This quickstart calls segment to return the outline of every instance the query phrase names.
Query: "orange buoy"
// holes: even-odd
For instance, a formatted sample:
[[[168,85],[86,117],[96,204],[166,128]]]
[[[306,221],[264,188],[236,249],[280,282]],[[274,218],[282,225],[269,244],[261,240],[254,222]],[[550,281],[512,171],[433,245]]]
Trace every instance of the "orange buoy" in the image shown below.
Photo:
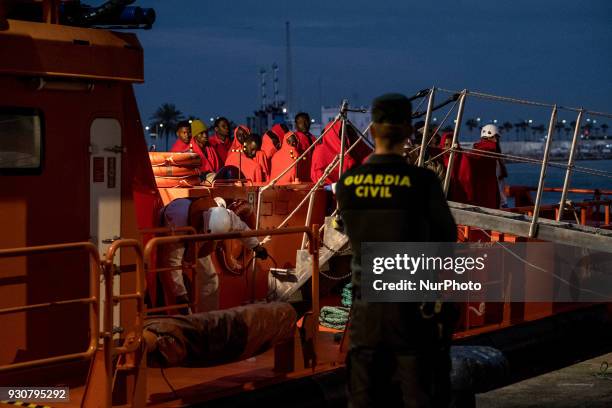
[[[200,172],[199,168],[182,167],[176,166],[153,166],[153,172],[155,176],[168,177],[174,177],[195,176],[199,176]]]
[[[162,188],[190,187],[200,185],[200,177],[197,175],[191,175],[193,176],[177,177],[167,177],[155,176],[157,187]]]
[[[170,165],[175,166],[195,168],[199,168],[201,165],[201,160],[200,156],[196,153],[161,152],[149,152],[149,156],[152,166],[156,167],[159,166],[165,166]]]

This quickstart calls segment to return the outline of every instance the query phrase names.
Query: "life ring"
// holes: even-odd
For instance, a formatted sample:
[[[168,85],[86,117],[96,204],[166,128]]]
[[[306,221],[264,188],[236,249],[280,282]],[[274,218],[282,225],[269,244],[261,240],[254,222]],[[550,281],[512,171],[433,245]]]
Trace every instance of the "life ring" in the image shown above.
[[[152,166],[162,166],[171,165],[175,166],[186,167],[199,168],[201,165],[201,160],[200,156],[196,153],[163,152],[149,152],[149,156]]]
[[[174,177],[195,176],[199,176],[200,172],[199,168],[182,167],[176,166],[153,166],[153,173],[155,176],[166,177]]]
[[[192,176],[178,177],[155,177],[157,187],[162,188],[189,187],[196,186],[200,184],[200,177],[196,175]]]

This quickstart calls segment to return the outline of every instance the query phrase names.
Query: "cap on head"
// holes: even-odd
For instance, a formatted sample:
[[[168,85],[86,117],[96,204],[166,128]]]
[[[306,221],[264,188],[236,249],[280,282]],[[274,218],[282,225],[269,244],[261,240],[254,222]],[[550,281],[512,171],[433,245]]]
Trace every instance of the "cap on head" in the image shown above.
[[[209,210],[207,215],[208,221],[208,225],[206,225],[206,218],[205,220],[205,228],[206,232],[215,234],[216,233],[226,233],[230,231],[231,227],[231,221],[230,216],[228,212],[229,211],[222,207],[214,207]]]
[[[481,138],[492,138],[499,134],[499,130],[498,130],[497,126],[490,124],[484,126],[481,131]]]
[[[191,126],[191,132],[194,136],[199,134],[208,130],[208,127],[200,120],[196,120],[198,119],[192,121]]]
[[[376,123],[398,125],[406,125],[411,123],[412,111],[410,100],[402,94],[390,93],[375,98],[372,103],[372,121]]]
[[[225,200],[221,197],[214,197],[214,201],[215,201],[218,207],[228,208]]]

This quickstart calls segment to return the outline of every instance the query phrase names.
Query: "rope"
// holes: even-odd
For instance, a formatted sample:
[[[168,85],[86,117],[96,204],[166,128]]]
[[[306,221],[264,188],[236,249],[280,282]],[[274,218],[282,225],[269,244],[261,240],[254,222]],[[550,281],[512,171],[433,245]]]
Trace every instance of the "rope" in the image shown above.
[[[342,306],[325,306],[321,308],[319,319],[320,324],[326,327],[343,331],[348,321],[350,309],[352,302],[352,283],[349,283],[343,287],[341,298],[341,302]]]
[[[554,104],[530,101],[528,100],[516,98],[499,96],[475,91],[468,91],[468,94],[474,96],[484,99],[514,103],[525,105],[552,108]],[[587,113],[593,116],[612,118],[612,114],[603,112],[585,110],[581,108],[577,108],[557,105],[557,109],[574,112],[581,112]],[[439,91],[453,94],[458,92],[452,90],[441,88],[435,88]]]
[[[476,149],[471,149],[463,148],[460,152],[470,155],[493,158],[503,158],[521,162],[541,165],[543,161],[539,159],[535,159],[518,156],[487,151]],[[608,178],[612,179],[612,173],[604,170],[592,169],[587,167],[572,165],[573,170],[577,172]],[[548,162],[548,166],[564,169],[570,167],[565,163]]]

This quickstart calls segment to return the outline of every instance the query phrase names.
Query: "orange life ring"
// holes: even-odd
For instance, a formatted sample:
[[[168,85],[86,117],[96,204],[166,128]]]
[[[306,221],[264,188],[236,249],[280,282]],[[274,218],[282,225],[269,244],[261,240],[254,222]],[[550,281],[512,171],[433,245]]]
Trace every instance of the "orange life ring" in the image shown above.
[[[201,160],[200,156],[196,153],[189,153],[167,152],[149,152],[149,156],[152,166],[161,166],[170,165],[184,167],[199,168],[201,165]]]
[[[196,175],[195,176],[175,177],[155,177],[157,187],[162,188],[189,187],[196,186],[200,184],[200,177]]]
[[[196,175],[199,176],[200,172],[199,168],[194,168],[174,166],[153,166],[153,172],[155,176],[168,177],[177,177],[192,176]]]

